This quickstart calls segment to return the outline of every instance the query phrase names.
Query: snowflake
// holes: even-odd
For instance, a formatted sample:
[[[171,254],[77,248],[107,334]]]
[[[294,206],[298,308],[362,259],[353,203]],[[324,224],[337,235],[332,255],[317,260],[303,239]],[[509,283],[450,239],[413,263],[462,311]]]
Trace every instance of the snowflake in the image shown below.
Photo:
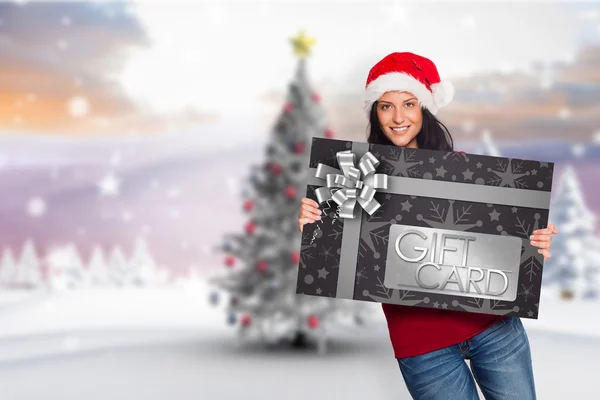
[[[101,181],[97,183],[102,195],[115,196],[119,194],[120,181],[113,173],[109,173],[103,177]]]
[[[526,302],[527,301],[528,301],[529,296],[533,297],[534,296],[534,292],[532,291],[533,287],[533,285],[532,285],[529,287],[525,287],[524,283],[520,286],[522,287],[522,291],[518,292],[518,295],[520,295],[524,297]]]
[[[84,97],[76,96],[69,99],[67,104],[70,117],[78,118],[86,116],[89,112],[89,107],[90,109],[89,102]]]
[[[326,261],[329,256],[333,256],[333,253],[331,252],[331,248],[327,248],[329,249],[326,249],[322,252],[319,254],[324,255]]]
[[[40,197],[33,197],[28,201],[27,206],[27,214],[33,217],[38,217],[44,214],[46,210],[46,204],[44,200]]]
[[[558,112],[559,119],[560,118],[564,120],[567,119],[571,116],[571,112],[569,108],[565,107]]]
[[[357,271],[356,276],[356,283],[361,283],[359,282],[363,279],[365,279],[368,277],[364,274],[365,270],[365,268],[364,266],[361,270]]]

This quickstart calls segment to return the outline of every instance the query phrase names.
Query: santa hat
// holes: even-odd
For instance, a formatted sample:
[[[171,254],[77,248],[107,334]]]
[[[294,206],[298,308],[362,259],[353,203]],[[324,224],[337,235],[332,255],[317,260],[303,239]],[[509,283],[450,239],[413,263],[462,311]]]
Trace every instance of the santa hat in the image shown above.
[[[368,75],[365,89],[364,108],[368,119],[373,103],[378,100],[385,93],[389,91],[406,91],[412,93],[418,99],[419,103],[435,115],[440,108],[450,103],[454,95],[454,88],[451,82],[447,81],[442,82],[435,65],[432,61],[424,57],[408,52],[398,52],[389,54],[372,67]]]

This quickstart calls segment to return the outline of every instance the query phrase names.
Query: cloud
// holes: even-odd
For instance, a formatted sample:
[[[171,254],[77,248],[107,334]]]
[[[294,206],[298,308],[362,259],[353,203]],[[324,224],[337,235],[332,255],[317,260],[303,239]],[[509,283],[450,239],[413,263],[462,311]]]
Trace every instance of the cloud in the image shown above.
[[[116,78],[129,51],[136,48],[149,47],[151,43],[142,27],[124,3],[104,4],[76,3],[37,3],[22,5],[2,3],[0,7],[0,55],[0,75],[10,79],[3,79],[0,88],[0,126],[13,130],[68,133],[83,132],[88,134],[118,132],[135,129],[139,131],[159,129],[163,126],[157,118],[146,112],[126,95]],[[182,113],[172,124],[178,125],[178,118],[187,118],[187,113]],[[86,107],[73,108],[75,102]],[[201,118],[195,114],[195,121]]]

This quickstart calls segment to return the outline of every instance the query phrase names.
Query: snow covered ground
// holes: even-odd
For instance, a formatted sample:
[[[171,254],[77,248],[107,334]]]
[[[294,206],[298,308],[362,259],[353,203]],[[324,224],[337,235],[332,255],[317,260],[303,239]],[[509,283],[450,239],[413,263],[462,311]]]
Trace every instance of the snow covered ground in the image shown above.
[[[319,355],[315,352],[294,352],[275,347],[266,351],[254,345],[238,346],[234,332],[225,325],[225,316],[221,309],[207,304],[208,290],[199,280],[195,285],[174,289],[120,290],[96,290],[54,293],[40,291],[27,294],[6,292],[0,293],[0,398],[4,400],[49,398],[64,399],[139,399],[304,399],[308,398],[379,399],[410,399],[393,355],[380,307],[374,304],[374,318],[366,328],[338,329],[332,332],[327,355]],[[600,368],[600,324],[597,319],[600,302],[564,302],[551,298],[551,291],[542,291],[549,298],[543,298],[539,321],[522,319],[528,331],[532,348],[539,399],[596,398],[595,372]]]

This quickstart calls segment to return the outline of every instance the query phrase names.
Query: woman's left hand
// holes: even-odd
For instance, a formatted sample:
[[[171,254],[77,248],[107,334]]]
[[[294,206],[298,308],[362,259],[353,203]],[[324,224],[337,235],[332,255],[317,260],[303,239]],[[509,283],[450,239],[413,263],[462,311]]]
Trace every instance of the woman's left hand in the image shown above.
[[[558,233],[554,224],[550,224],[547,228],[543,229],[535,230],[530,237],[530,242],[532,245],[541,248],[537,251],[544,255],[544,261],[552,256],[549,251],[552,239],[552,235]]]

